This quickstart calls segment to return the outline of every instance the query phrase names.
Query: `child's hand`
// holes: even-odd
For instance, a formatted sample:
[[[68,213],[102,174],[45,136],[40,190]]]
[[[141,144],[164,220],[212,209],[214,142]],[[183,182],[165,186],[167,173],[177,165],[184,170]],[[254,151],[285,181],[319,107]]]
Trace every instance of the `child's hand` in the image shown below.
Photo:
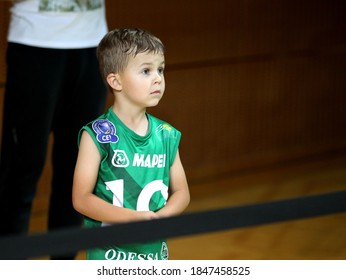
[[[146,220],[158,219],[159,217],[159,215],[152,211],[144,211],[140,213],[144,214],[143,215],[143,219]]]

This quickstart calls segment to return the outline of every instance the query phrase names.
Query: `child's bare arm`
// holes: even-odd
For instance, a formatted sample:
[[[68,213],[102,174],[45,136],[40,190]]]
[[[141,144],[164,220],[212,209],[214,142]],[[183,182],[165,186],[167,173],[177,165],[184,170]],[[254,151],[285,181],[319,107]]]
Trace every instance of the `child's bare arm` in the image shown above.
[[[180,156],[178,151],[175,159],[170,169],[170,189],[171,193],[169,198],[166,204],[163,208],[156,212],[160,217],[167,217],[176,215],[180,214],[185,210],[188,205],[190,201],[190,197],[187,180],[183,166],[181,162]]]

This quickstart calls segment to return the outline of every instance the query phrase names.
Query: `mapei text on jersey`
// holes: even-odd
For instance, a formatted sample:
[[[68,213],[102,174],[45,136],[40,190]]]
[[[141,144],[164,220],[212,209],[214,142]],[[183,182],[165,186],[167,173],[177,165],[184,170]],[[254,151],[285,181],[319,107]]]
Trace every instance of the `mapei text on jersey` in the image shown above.
[[[155,168],[164,168],[166,163],[166,154],[150,154],[144,155],[146,154],[141,154],[135,153],[134,155],[133,164],[131,165],[139,167]]]

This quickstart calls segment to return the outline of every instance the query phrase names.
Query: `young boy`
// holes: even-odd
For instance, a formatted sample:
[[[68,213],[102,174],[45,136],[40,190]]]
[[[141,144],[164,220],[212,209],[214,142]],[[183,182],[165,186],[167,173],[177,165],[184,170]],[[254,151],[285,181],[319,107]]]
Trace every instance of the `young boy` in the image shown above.
[[[73,189],[73,204],[76,210],[85,216],[84,222],[87,227],[98,227],[109,224],[148,220],[177,215],[183,212],[190,200],[188,185],[183,166],[180,159],[178,147],[182,134],[169,124],[148,114],[145,108],[156,106],[162,97],[165,89],[164,70],[165,65],[163,44],[159,39],[144,30],[136,29],[116,29],[107,33],[98,46],[97,55],[102,75],[114,95],[114,103],[105,114],[82,128],[79,139],[79,153],[75,169]],[[168,248],[164,239],[153,242],[127,245],[119,247],[111,246],[87,251],[87,259],[168,259]]]

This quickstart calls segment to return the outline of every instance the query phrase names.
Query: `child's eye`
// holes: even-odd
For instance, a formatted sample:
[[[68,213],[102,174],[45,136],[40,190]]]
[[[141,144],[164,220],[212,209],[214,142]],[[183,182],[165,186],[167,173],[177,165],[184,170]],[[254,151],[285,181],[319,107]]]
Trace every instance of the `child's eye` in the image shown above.
[[[159,68],[158,71],[161,75],[162,74],[164,73],[164,68],[162,67],[163,68]]]
[[[150,71],[149,69],[145,69],[141,72],[143,72],[143,74],[147,75],[151,72]]]

